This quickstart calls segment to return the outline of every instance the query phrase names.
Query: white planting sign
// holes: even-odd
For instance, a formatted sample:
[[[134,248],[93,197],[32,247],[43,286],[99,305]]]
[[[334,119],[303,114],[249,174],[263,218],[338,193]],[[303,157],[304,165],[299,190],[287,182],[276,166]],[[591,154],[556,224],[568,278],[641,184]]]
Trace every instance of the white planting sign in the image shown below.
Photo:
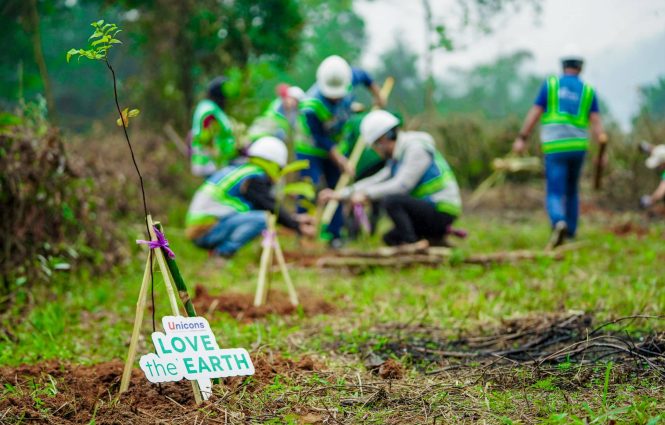
[[[144,354],[140,360],[140,366],[149,381],[155,383],[177,381],[184,379],[197,381],[204,399],[208,399],[211,394],[212,386],[210,379],[233,376],[253,375],[255,370],[247,350],[242,348],[220,349],[218,345],[207,320],[201,317],[164,316],[162,322],[165,332],[152,332],[152,339],[157,353]]]

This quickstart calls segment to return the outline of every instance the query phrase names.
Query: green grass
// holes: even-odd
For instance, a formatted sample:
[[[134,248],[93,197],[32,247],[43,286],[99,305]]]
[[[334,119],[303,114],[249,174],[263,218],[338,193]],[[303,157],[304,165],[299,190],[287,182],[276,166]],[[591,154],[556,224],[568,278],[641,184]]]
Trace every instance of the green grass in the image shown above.
[[[314,269],[292,269],[295,285],[336,305],[339,311],[330,315],[270,317],[250,323],[240,323],[220,312],[209,318],[221,346],[279,352],[285,357],[315,356],[335,378],[327,374],[324,383],[338,378],[340,385],[355,385],[357,372],[366,373],[357,352],[369,342],[378,350],[387,341],[375,332],[377,325],[422,322],[450,330],[450,335],[499,325],[503,319],[530,314],[578,310],[593,314],[596,324],[622,316],[638,314],[660,315],[665,309],[665,262],[664,223],[653,224],[648,235],[620,237],[609,232],[607,218],[584,218],[579,240],[588,243],[579,250],[568,253],[562,261],[543,260],[490,267],[461,264],[434,269],[422,267],[400,270],[375,270],[358,276]],[[129,265],[117,267],[116,274],[95,278],[83,274],[61,275],[52,287],[24,294],[25,303],[18,304],[2,316],[2,326],[10,332],[0,332],[0,364],[10,366],[55,358],[85,364],[125,357],[146,253],[136,248]],[[575,423],[606,423],[613,418],[623,423],[665,423],[662,382],[634,379],[613,383],[614,368],[601,364],[593,373],[594,378],[572,390],[555,376],[536,377],[520,388],[495,388],[491,383],[482,385],[464,381],[464,377],[430,378],[410,368],[404,381],[417,384],[426,381],[433,386],[425,398],[428,403],[459,413],[458,419],[469,422],[483,419],[493,423],[521,423],[533,420],[552,424]],[[223,270],[185,239],[182,229],[165,227],[187,285],[203,284],[214,294],[228,291],[251,293],[255,290],[259,251],[258,243],[248,246]],[[540,212],[530,212],[518,221],[480,215],[465,217],[459,225],[471,232],[468,240],[460,245],[460,255],[518,249],[536,249],[545,245],[548,235],[545,216]],[[343,391],[334,396],[323,394],[319,400],[361,422],[383,423],[399,412],[399,402],[378,402],[370,406],[342,405]],[[266,386],[256,397],[266,403],[277,397],[295,401],[293,394],[301,385],[318,385],[283,377]],[[159,273],[155,276],[156,320],[170,313]],[[636,321],[628,327],[643,331],[663,329],[663,321]],[[274,423],[296,423],[298,416],[292,409],[283,408]],[[577,365],[563,362],[555,372],[574,375]],[[295,249],[295,242],[285,239],[286,250]],[[151,331],[148,316],[144,324],[145,336]],[[274,287],[283,289],[280,277],[275,278]],[[48,397],[41,388],[34,397]],[[406,389],[396,382],[394,392]],[[141,238],[139,225],[132,230]],[[143,344],[140,353],[152,349]],[[5,386],[3,393],[8,394],[13,388]]]

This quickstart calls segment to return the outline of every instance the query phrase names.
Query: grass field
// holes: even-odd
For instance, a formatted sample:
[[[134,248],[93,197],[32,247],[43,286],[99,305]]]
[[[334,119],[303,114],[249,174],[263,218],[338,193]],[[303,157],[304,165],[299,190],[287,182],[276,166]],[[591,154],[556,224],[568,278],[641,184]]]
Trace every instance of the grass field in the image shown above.
[[[562,260],[545,259],[487,267],[454,261],[470,253],[541,248],[549,235],[542,211],[469,214],[459,224],[471,234],[459,247],[451,263],[437,268],[377,269],[360,274],[312,268],[292,268],[292,276],[306,303],[325,302],[332,306],[331,313],[309,314],[306,307],[290,314],[238,320],[223,311],[198,311],[207,315],[221,347],[245,347],[251,352],[259,372],[254,378],[226,380],[209,403],[197,408],[171,395],[170,412],[146,407],[127,409],[141,393],[117,399],[117,373],[104,383],[110,389],[87,404],[71,396],[73,383],[67,376],[73,365],[98,365],[125,358],[146,253],[137,248],[131,262],[112,275],[94,279],[83,272],[61,276],[51,289],[23,293],[11,310],[2,315],[0,339],[0,421],[26,423],[48,420],[57,423],[132,423],[526,423],[665,423],[665,379],[653,368],[630,356],[585,356],[538,364],[524,359],[455,355],[469,350],[473,341],[486,341],[494,347],[518,348],[541,330],[571,317],[578,328],[592,329],[608,321],[632,315],[659,316],[665,309],[665,224],[662,220],[649,223],[642,216],[597,213],[584,217],[577,250],[566,253]],[[187,242],[180,228],[167,227],[167,234],[191,293],[196,285],[204,285],[211,295],[254,293],[260,244],[249,246],[223,268]],[[637,318],[608,325],[603,331],[638,342],[650,338],[663,343],[664,321],[658,318]],[[156,323],[169,312],[160,276],[155,277]],[[287,251],[299,250],[294,239],[284,238]],[[139,349],[140,354],[154,350],[143,339]],[[138,226],[129,233],[128,241],[142,236]],[[276,273],[272,288],[283,290],[281,279]],[[20,364],[31,364],[35,367],[22,375]],[[151,332],[150,318],[145,318],[144,335]]]

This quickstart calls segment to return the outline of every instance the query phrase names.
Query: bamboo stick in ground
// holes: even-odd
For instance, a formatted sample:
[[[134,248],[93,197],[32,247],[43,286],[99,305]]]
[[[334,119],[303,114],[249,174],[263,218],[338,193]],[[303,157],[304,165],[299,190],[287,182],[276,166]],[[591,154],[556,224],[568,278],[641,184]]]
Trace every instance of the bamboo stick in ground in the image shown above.
[[[275,256],[279,265],[282,275],[286,284],[291,304],[295,307],[299,304],[298,296],[292,281],[289,274],[287,265],[286,264],[281,247],[277,238],[275,238]]]
[[[263,291],[263,295],[262,304],[266,305],[272,282],[272,266],[274,263],[275,247],[275,243],[277,239],[276,224],[277,216],[271,213],[268,213],[268,231],[270,232],[271,238],[270,244],[271,246],[269,253],[268,267],[266,271],[266,279],[265,290]]]
[[[168,138],[173,142],[177,149],[183,156],[188,157],[189,155],[189,148],[187,142],[184,141],[170,123],[164,125],[163,129]]]
[[[148,288],[150,281],[151,269],[153,266],[152,255],[149,253],[139,294],[136,306],[136,310],[133,328],[127,357],[124,368],[119,392],[122,393],[128,389],[131,378],[131,371],[132,371],[137,349],[138,342],[145,309]]]
[[[169,257],[162,247],[162,254],[163,254],[172,279],[175,284],[180,299],[184,307],[188,317],[193,317],[198,316],[188,293],[188,290],[175,259]],[[160,223],[158,221],[156,224],[158,228],[162,233],[164,232]]]
[[[166,263],[162,249],[154,249],[153,253],[156,257],[162,275],[172,312],[173,316],[181,316],[174,290],[174,285],[172,281],[170,273]],[[200,404],[203,400],[208,398],[211,392],[212,383],[208,380],[203,380],[199,381],[191,381],[191,382],[196,404]],[[148,215],[147,218],[150,235],[151,240],[156,241],[157,237],[154,228],[154,224],[150,215]],[[204,387],[205,395],[202,396],[200,387]]]
[[[157,250],[152,250],[157,260],[158,265],[162,274],[172,312],[174,316],[181,316],[174,290],[174,285],[171,280],[169,271],[161,249]],[[150,215],[148,215],[148,224],[151,240],[156,241],[157,237],[154,231],[154,223]]]
[[[272,263],[272,253],[273,245],[271,241],[267,241],[262,244],[263,248],[260,261],[260,265],[257,288],[254,300],[254,306],[258,307],[264,304],[267,296],[266,287],[268,270]],[[271,225],[272,219],[272,215],[268,213],[267,218],[267,231],[271,232],[273,228]],[[268,235],[269,238],[272,238],[272,235]]]

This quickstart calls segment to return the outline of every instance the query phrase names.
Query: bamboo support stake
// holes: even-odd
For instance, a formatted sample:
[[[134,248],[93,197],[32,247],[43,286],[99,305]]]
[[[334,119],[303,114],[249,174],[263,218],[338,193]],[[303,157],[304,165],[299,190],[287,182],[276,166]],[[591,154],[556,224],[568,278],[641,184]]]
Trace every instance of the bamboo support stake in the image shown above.
[[[189,155],[189,148],[188,143],[184,141],[170,123],[166,123],[163,128],[164,132],[167,136],[173,143],[177,149],[183,156],[188,157]]]
[[[266,286],[268,270],[272,263],[272,255],[273,243],[264,243],[260,261],[260,265],[258,281],[254,302],[254,306],[258,307],[265,303],[267,296]],[[270,232],[274,231],[274,226],[270,226],[273,221],[273,216],[269,213],[267,213],[267,231]]]
[[[161,249],[157,250],[153,250],[153,255],[156,257],[159,268],[162,274],[171,309],[174,316],[181,316],[180,311],[178,307],[174,289],[174,285],[170,277],[169,270],[167,266]],[[147,218],[151,240],[157,240],[157,238],[153,228],[154,224],[150,215]]]
[[[271,241],[269,255],[268,266],[265,273],[266,275],[265,281],[266,280],[265,288],[263,292],[262,305],[266,304],[270,290],[272,282],[272,266],[274,263],[275,247],[275,243],[277,239],[276,222],[277,216],[270,213],[268,213],[268,230],[271,235]]]
[[[279,241],[275,237],[275,246],[274,248],[277,261],[281,270],[281,272],[286,284],[289,296],[290,302],[294,307],[299,305],[299,301],[296,290],[290,277],[283,253],[280,246]]]
[[[187,287],[181,274],[178,266],[175,260],[165,255],[165,260],[170,273],[170,277],[175,284],[180,299],[184,307],[188,317],[196,317],[197,315],[189,294]],[[159,230],[163,232],[161,225],[158,221],[156,224]],[[163,247],[161,252],[165,254]]]
[[[328,225],[332,219],[335,212],[339,206],[339,200],[330,200],[326,205],[321,216],[321,224]],[[355,168],[365,148],[365,142],[359,137],[355,145],[349,158],[349,163],[352,168]],[[335,192],[338,193],[346,187],[347,187],[351,180],[352,176],[347,173],[343,173],[340,177],[335,188]]]
[[[153,265],[152,257],[149,253],[147,260],[144,274],[136,306],[136,313],[127,357],[124,368],[119,392],[122,393],[128,390],[131,377],[131,373],[135,359],[140,331],[144,315],[148,288],[150,281],[150,272]]]
[[[162,274],[173,316],[181,316],[180,311],[178,307],[174,289],[174,285],[171,278],[170,272],[167,266],[162,249],[154,249],[153,253],[157,258],[158,265]],[[200,404],[203,399],[201,392],[199,383],[195,381],[191,381],[193,391],[196,403]],[[154,224],[150,215],[148,215],[147,218],[151,240],[157,240],[157,238],[153,228]],[[209,380],[203,380],[202,383],[207,389],[206,393],[209,395],[211,384],[208,384]],[[204,399],[208,399],[207,395]]]

